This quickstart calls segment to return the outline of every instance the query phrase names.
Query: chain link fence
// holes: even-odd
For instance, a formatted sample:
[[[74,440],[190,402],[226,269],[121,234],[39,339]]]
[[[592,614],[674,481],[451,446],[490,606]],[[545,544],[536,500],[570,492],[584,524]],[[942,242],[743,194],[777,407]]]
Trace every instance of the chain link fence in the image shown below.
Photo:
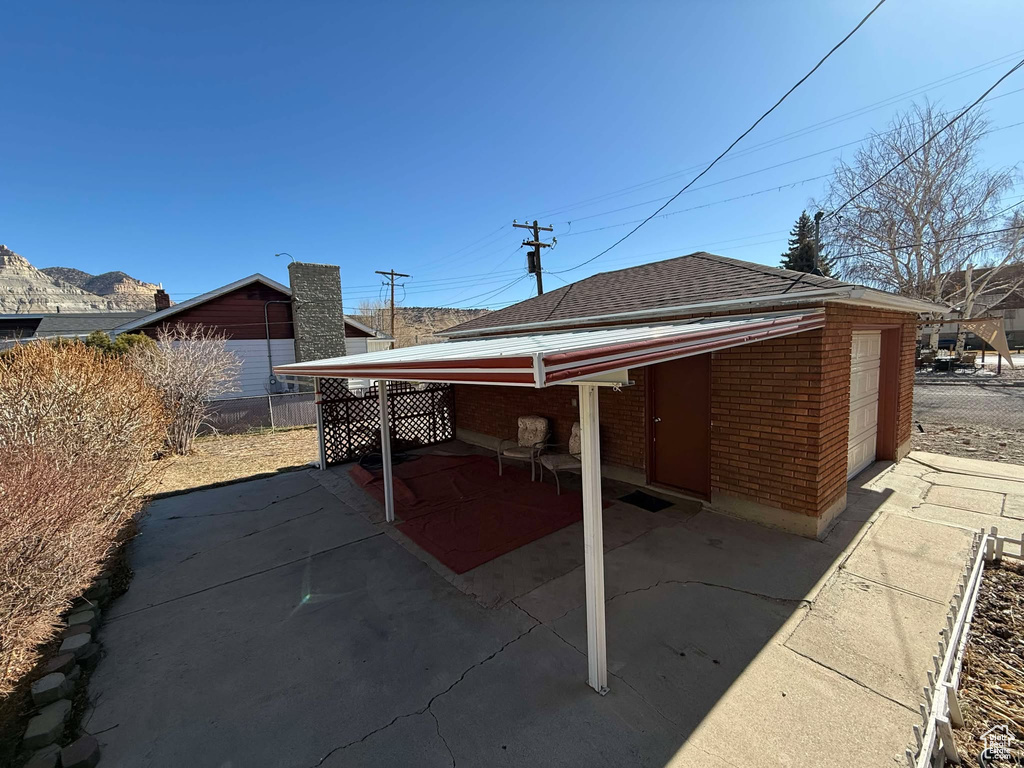
[[[1024,358],[1015,355],[1013,369],[1005,363],[997,370],[994,364],[993,355],[989,355],[984,368],[979,357],[975,366],[962,368],[946,365],[923,367],[915,375],[912,441],[912,447],[917,450],[1024,465]]]
[[[295,427],[316,425],[315,393],[303,392],[219,400],[212,403],[212,413],[202,430],[203,434],[221,433],[226,434],[236,434],[258,429]]]

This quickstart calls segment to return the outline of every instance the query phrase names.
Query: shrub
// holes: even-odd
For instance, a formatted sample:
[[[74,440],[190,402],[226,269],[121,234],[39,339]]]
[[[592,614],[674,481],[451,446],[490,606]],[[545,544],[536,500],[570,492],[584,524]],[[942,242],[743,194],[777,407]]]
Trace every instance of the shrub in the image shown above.
[[[117,336],[109,350],[112,354],[123,355],[135,353],[141,349],[154,349],[156,346],[156,341],[151,337],[143,333],[133,333],[131,334],[121,334]]]
[[[155,346],[140,346],[134,350],[131,359],[150,385],[160,392],[170,420],[167,432],[167,443],[172,451],[181,455],[189,454],[200,427],[210,414],[210,401],[217,396],[237,390],[237,377],[241,364],[239,358],[226,348],[226,336],[198,325],[186,327],[180,324],[170,329],[163,327],[159,330]]]
[[[127,360],[106,355],[79,342],[58,345],[41,343],[17,345],[0,358],[0,696],[7,696],[35,662],[39,647],[51,638],[60,615],[94,578],[122,527],[141,506],[142,500],[136,492],[145,476],[145,468],[164,437],[166,418],[160,397]]]
[[[104,352],[109,352],[112,345],[111,340],[108,334],[101,330],[95,330],[85,338],[84,343],[86,346],[94,348]]]

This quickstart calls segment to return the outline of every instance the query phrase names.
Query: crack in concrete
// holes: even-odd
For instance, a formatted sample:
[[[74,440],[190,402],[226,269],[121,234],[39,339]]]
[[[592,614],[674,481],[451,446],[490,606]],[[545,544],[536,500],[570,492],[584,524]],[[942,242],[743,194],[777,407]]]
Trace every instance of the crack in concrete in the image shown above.
[[[441,733],[439,721],[436,715],[432,710],[428,710],[435,723],[435,729],[438,736],[444,745],[451,759],[452,768],[455,768],[456,762],[454,755],[447,741]]]
[[[811,607],[811,601],[801,598],[784,598],[726,585],[696,580],[665,579],[648,586],[625,591],[606,599],[606,604],[621,597],[640,592],[651,590],[665,584],[680,585],[684,586],[697,585],[713,588],[722,589],[747,595],[772,602],[789,605],[797,605]]]
[[[236,510],[231,510],[190,515],[173,515],[162,519],[164,520],[173,520],[205,518],[246,513],[253,513],[262,511],[276,504],[296,498],[318,489],[320,485],[316,485],[300,492],[282,498],[276,499],[260,507],[256,508]]]
[[[307,554],[295,559],[256,571],[181,595],[170,598],[121,614],[106,618],[108,622],[118,621],[138,613],[173,602],[197,595],[253,577],[257,576],[329,553],[381,536],[384,533],[379,531],[367,536],[313,553]]]
[[[680,727],[680,723],[667,716],[659,707],[645,697],[640,691],[630,684],[627,680],[617,673],[608,670],[608,674],[621,682],[628,688],[635,693],[638,698],[650,707],[659,715],[674,727]],[[560,634],[553,626],[545,626],[553,635],[586,659],[586,653]],[[539,622],[540,621],[527,610],[513,601],[512,602],[524,613],[532,619]]]
[[[797,655],[813,663],[838,675],[864,689],[888,701],[916,714],[920,713],[913,708],[876,690],[860,681],[795,649],[783,643],[783,647]]]
[[[257,529],[219,543],[207,549],[194,552],[177,562],[182,564],[195,557],[201,554],[205,554],[224,546],[254,535],[260,534],[286,524],[318,513],[323,511],[326,508],[322,506],[315,510],[303,513],[263,528]]]
[[[483,659],[472,664],[461,673],[458,678],[445,689],[431,697],[424,706],[417,710],[395,716],[390,722],[371,731],[358,738],[330,750],[315,764],[310,768],[317,768],[333,755],[365,741],[371,737],[390,728],[401,720],[422,715],[429,712],[433,716],[431,709],[436,700],[449,693],[464,680],[471,671],[485,664],[499,655],[512,645],[544,625],[539,622],[505,643],[495,651]],[[454,766],[454,756],[452,755],[453,764]],[[448,747],[446,740],[444,745]]]

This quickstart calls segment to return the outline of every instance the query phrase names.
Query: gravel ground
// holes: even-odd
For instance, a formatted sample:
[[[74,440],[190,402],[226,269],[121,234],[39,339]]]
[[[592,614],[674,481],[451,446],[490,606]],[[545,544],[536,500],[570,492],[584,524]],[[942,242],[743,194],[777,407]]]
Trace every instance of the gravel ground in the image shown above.
[[[964,766],[979,766],[978,757],[984,747],[983,736],[990,728],[1006,724],[1016,739],[1010,750],[1019,765],[1024,759],[1024,685],[1024,577],[1018,567],[1007,563],[1000,567],[986,567],[970,632],[958,693],[965,720],[965,728],[954,730],[954,737]],[[1008,765],[1002,760],[998,765]]]
[[[912,433],[912,449],[968,458],[998,461],[1015,464],[1024,464],[1024,430],[998,429],[993,427],[943,424],[915,423]]]

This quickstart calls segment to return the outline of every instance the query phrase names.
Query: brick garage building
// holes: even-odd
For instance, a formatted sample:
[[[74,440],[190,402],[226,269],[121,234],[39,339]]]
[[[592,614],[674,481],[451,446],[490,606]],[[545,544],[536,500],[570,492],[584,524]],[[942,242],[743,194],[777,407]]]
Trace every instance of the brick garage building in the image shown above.
[[[587,628],[588,685],[602,693],[608,685],[605,619],[602,478],[610,476],[702,497],[715,509],[811,537],[822,536],[846,502],[847,480],[879,458],[899,460],[909,448],[917,312],[934,311],[933,305],[829,279],[700,253],[596,276],[448,329],[449,342],[280,366],[277,372],[305,376],[454,384],[457,435],[487,447],[515,434],[519,416],[540,415],[550,420],[554,441],[567,442],[575,420],[579,422]],[[389,419],[381,419],[380,428],[385,521],[396,521]],[[380,414],[390,413],[388,387],[378,386]]]
[[[821,328],[628,370],[632,386],[600,391],[600,445],[604,475],[698,496],[720,511],[812,537],[821,537],[845,506],[847,480],[875,460],[899,460],[909,452],[917,313],[931,310],[933,305],[825,278],[700,253],[599,275],[459,325],[446,333],[453,341],[734,315],[818,309],[825,317]],[[456,384],[457,434],[470,442],[491,446],[498,440],[515,436],[518,416],[539,415],[551,420],[554,441],[565,443],[579,414],[575,387],[505,388],[499,395],[493,386]]]

